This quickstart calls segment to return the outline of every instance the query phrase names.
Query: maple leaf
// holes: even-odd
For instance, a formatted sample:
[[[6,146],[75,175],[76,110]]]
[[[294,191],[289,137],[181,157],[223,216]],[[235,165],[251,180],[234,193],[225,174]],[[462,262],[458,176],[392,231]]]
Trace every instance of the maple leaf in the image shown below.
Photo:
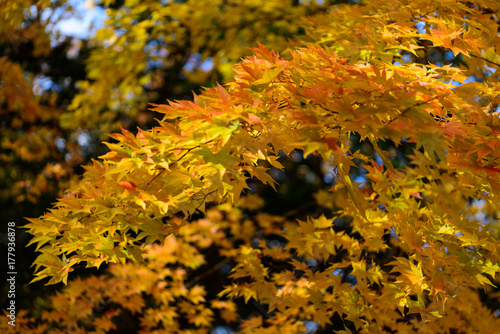
[[[128,190],[137,190],[137,185],[136,187],[135,183],[128,181],[121,181],[120,180],[119,185]]]

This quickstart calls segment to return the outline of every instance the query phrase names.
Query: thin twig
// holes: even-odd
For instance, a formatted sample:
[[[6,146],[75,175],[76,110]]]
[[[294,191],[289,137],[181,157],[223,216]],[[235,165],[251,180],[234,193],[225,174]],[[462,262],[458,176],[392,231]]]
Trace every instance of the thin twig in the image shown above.
[[[162,169],[155,177],[148,182],[145,188],[146,190],[148,186],[152,184],[151,183],[163,173],[166,169]]]
[[[184,285],[188,288],[192,286],[198,282],[202,279],[210,275],[221,268],[225,265],[229,263],[231,260],[230,258],[225,258],[214,265],[207,270],[194,277]]]
[[[487,59],[483,57],[475,55],[471,55],[471,56],[485,61],[493,65],[500,67],[500,64],[493,61]]]

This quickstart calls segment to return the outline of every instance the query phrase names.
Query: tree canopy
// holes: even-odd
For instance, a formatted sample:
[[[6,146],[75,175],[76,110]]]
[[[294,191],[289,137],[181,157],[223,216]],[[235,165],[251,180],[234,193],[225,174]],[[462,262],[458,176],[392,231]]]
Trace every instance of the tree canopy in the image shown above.
[[[496,1],[429,1],[379,0],[344,3],[265,1],[104,2],[110,19],[96,35],[96,43],[88,57],[86,76],[59,118],[61,127],[70,131],[92,127],[96,132],[112,130],[123,115],[138,127],[111,134],[106,153],[85,166],[85,174],[40,218],[30,218],[26,227],[39,254],[34,263],[35,281],[66,284],[34,318],[20,310],[15,329],[2,320],[0,326],[5,332],[35,333],[81,332],[204,333],[220,327],[244,333],[292,333],[330,331],[341,333],[494,333],[499,328],[500,216],[500,138],[498,56],[500,3]],[[167,73],[175,73],[184,86],[227,79],[185,99]],[[136,118],[147,102],[159,118],[149,129]],[[100,276],[72,277],[74,269],[102,267]],[[163,105],[157,98],[167,84],[171,101]],[[210,57],[213,68],[205,72],[201,68]],[[226,66],[245,56],[233,66],[234,79]],[[255,41],[250,56],[244,48]]]

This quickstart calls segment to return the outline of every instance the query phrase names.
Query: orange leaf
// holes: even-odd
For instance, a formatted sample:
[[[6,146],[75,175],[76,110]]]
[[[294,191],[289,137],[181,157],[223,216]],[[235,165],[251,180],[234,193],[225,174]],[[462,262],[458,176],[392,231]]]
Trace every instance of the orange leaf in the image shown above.
[[[119,184],[120,185],[124,188],[128,190],[137,190],[137,187],[134,182],[124,181],[120,181]]]

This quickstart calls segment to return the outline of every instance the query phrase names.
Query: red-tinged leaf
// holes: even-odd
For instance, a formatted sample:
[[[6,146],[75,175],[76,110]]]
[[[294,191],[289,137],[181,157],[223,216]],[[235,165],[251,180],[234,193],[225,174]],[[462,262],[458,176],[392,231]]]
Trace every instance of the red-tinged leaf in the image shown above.
[[[258,117],[252,114],[245,118],[249,121],[247,122],[254,123],[259,123],[264,121],[262,120]]]
[[[494,190],[500,194],[500,181],[497,180],[491,177],[488,177],[488,182],[489,180],[490,185]]]
[[[245,64],[247,63],[243,62],[240,65],[250,76],[256,80],[260,79],[262,77],[262,73],[260,71],[256,70],[255,71],[255,67],[253,68]]]
[[[415,192],[410,193],[410,195],[417,198],[422,199],[422,198],[419,192],[415,191]]]
[[[120,126],[120,131],[121,129],[122,134],[126,136],[131,134],[131,132]]]
[[[463,124],[462,123],[448,122],[450,123],[445,123],[441,125],[447,135],[454,139],[457,136],[467,137],[467,131]]]
[[[106,160],[110,160],[117,156],[119,154],[115,151],[111,151],[107,153],[106,154],[99,157],[101,159]]]
[[[217,84],[217,90],[219,93],[222,100],[222,102],[226,103],[230,101],[230,97],[228,93],[224,88],[224,87],[219,84]]]
[[[487,167],[482,167],[490,177],[497,178],[500,173],[500,167],[492,166],[485,166]]]
[[[278,55],[274,51],[270,51],[267,47],[262,44],[258,42],[257,41],[258,47],[259,48],[254,48],[251,50],[255,52],[255,53],[260,55],[264,58],[272,63],[276,63],[276,62],[278,59]]]
[[[313,49],[322,59],[326,60],[329,64],[329,65],[333,65],[333,61],[331,60],[331,56],[329,56],[323,52],[322,48],[318,46],[319,47],[317,47]]]
[[[137,190],[137,187],[134,182],[128,181],[121,181],[117,183],[122,186],[124,188],[128,190]]]
[[[339,143],[338,139],[332,138],[328,138],[323,141],[328,145],[328,146],[331,150],[336,151],[337,151],[343,154],[343,153],[337,144]]]

